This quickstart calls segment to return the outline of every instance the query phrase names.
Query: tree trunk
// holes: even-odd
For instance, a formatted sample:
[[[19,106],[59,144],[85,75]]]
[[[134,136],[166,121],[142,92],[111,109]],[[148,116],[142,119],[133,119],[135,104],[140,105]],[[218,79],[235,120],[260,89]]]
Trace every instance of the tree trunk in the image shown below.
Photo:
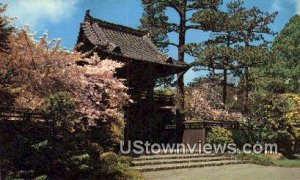
[[[184,115],[185,110],[184,103],[185,105],[184,98],[185,94],[184,93],[184,73],[186,72],[182,72],[177,74],[177,88],[176,107],[177,108],[176,113],[178,122],[182,122],[185,121],[185,113]],[[185,47],[186,26],[186,5],[183,5],[180,15],[180,24],[178,50],[178,62],[180,63],[184,63]]]
[[[177,120],[176,124],[177,128],[177,140],[178,142],[182,142],[183,140],[184,126],[183,122],[185,121],[185,103],[184,98],[185,100],[184,85],[184,76],[185,72],[182,72],[177,74],[177,85],[176,106],[176,112]],[[178,57],[178,62],[180,63],[184,63],[185,47],[186,26],[186,6],[187,0],[182,4],[179,14],[180,20],[179,30]]]
[[[182,72],[177,74],[177,100],[176,98],[177,106],[177,112],[178,120],[181,122],[185,121],[184,120],[184,108],[185,110],[184,104],[184,100],[185,96],[184,91],[184,72]],[[180,62],[184,62],[184,51],[178,50],[179,51],[178,60]],[[183,49],[184,47],[180,48]]]
[[[244,91],[245,89],[245,95],[243,105],[243,111],[246,115],[248,113],[248,109],[249,97],[249,90],[250,92],[249,87],[249,69],[247,66],[245,69],[245,80],[244,85],[245,83]]]
[[[244,91],[245,89],[245,95],[243,105],[243,112],[247,115],[249,110],[248,106],[249,100],[249,91],[250,93],[249,84],[249,69],[248,65],[245,69],[245,80],[244,85],[245,83]],[[248,31],[247,38],[245,42],[245,47],[248,48],[250,46],[249,41],[249,40],[251,36],[251,32]]]
[[[227,95],[227,69],[224,69],[224,73],[223,77],[224,75],[223,79],[224,77],[223,82],[223,104],[226,105]]]
[[[227,67],[230,60],[230,56],[226,57],[225,59],[223,79],[223,99],[224,109],[226,104],[227,98],[227,81],[228,77],[227,74],[228,72]],[[231,37],[231,33],[229,32],[227,32],[227,36],[226,38],[227,43],[226,45],[228,49],[230,47]]]

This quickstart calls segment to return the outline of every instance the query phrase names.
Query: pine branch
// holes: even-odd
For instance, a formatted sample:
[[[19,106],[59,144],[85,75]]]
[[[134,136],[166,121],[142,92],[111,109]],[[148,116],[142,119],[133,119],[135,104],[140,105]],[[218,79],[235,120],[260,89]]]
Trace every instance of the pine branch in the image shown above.
[[[157,44],[166,45],[170,45],[175,47],[179,47],[179,45],[175,43],[169,42],[156,42]]]

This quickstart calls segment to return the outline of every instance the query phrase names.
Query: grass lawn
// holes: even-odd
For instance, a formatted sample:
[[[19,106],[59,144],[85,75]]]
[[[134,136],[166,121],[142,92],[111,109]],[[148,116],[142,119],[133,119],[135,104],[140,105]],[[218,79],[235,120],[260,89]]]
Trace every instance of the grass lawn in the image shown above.
[[[300,156],[294,155],[291,160],[286,158],[280,159],[273,158],[263,155],[250,154],[250,155],[241,154],[236,157],[242,159],[246,159],[250,160],[256,164],[233,165],[214,167],[197,168],[183,169],[163,171],[151,172],[147,172],[143,173],[146,180],[170,180],[168,179],[177,180],[215,180],[215,179],[226,180],[230,179],[237,180],[243,179],[244,180],[252,180],[256,179],[267,180],[279,180],[283,179],[290,180],[298,180],[300,176]]]
[[[289,159],[285,159],[281,160],[273,160],[274,164],[274,165],[282,167],[300,167],[300,159],[291,159],[293,160]]]
[[[296,154],[291,157],[293,158],[286,158],[280,159],[272,158],[269,156],[253,154],[239,154],[237,157],[241,159],[247,159],[251,161],[256,164],[265,165],[275,166],[284,167],[300,167],[300,155]]]
[[[198,168],[186,169],[182,169],[165,171],[149,172],[143,173],[146,180],[205,180],[264,180],[283,180],[281,179],[290,180],[299,180],[300,174],[300,168],[292,168],[269,166],[265,166],[250,164],[246,164],[242,165],[235,165],[212,167]]]
[[[300,167],[300,155],[298,154],[294,154],[296,155],[293,155],[291,159],[274,160],[272,160],[274,164],[274,165],[282,167]]]

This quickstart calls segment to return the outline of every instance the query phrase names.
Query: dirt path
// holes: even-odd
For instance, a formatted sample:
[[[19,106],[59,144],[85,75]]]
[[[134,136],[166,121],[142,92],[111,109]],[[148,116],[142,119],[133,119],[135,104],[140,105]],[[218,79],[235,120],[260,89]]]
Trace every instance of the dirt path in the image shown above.
[[[231,166],[227,166],[213,167],[189,169],[174,170],[164,171],[150,172],[144,173],[145,180],[206,180],[278,180],[300,180],[300,168],[288,168],[274,167],[254,165],[233,165]]]

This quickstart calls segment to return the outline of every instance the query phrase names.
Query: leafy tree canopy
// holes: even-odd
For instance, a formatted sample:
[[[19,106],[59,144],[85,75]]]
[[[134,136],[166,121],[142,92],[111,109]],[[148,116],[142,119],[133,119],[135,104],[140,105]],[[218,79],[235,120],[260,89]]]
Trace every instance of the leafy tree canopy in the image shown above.
[[[291,19],[285,27],[278,35],[275,40],[273,44],[273,50],[276,54],[279,59],[277,63],[274,67],[274,73],[283,77],[288,86],[288,90],[292,91],[296,91],[300,92],[300,75],[299,77],[300,71],[300,30],[299,32],[300,26],[300,16],[296,15]]]
[[[291,19],[283,29],[277,36],[273,44],[272,51],[272,56],[261,66],[253,71],[258,77],[256,83],[259,88],[266,91],[270,91],[278,93],[291,92],[300,92],[300,45],[299,47],[300,41],[300,16],[296,15]]]

